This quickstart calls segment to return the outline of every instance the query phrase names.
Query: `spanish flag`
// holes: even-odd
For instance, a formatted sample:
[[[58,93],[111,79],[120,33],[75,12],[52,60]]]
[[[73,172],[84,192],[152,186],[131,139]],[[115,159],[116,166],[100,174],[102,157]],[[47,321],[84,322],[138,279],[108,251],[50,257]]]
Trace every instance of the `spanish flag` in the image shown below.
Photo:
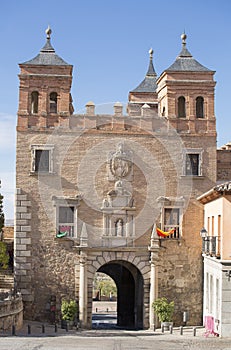
[[[161,237],[165,238],[169,236],[175,232],[175,228],[171,229],[170,231],[166,232],[158,228],[156,228],[157,235]]]

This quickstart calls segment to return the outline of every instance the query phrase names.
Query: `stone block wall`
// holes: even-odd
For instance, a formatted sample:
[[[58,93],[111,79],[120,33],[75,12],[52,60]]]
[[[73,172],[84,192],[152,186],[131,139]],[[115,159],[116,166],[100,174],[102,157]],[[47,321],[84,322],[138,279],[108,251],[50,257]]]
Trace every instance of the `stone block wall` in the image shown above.
[[[16,329],[17,330],[21,328],[23,324],[23,304],[21,295],[17,295],[16,297],[10,297],[4,300],[1,300],[0,305],[0,329],[4,331],[7,330],[11,330],[12,326],[14,325]]]
[[[32,271],[31,254],[31,202],[28,198],[28,194],[27,194],[19,188],[16,189],[15,208],[15,220],[14,243],[14,260],[15,282],[15,288],[21,292],[23,301],[29,302],[33,301],[32,287],[31,283],[33,270]]]

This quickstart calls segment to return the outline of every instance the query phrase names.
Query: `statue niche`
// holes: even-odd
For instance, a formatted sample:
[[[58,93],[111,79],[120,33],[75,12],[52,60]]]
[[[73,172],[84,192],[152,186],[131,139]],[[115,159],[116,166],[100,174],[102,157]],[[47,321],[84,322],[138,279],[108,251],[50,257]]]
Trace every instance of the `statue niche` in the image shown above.
[[[102,240],[103,246],[111,247],[116,246],[133,246],[134,236],[135,238],[134,220],[135,210],[133,197],[129,191],[125,189],[123,182],[120,180],[115,183],[114,189],[108,192],[106,197],[103,201],[103,207],[101,208],[103,215],[103,231]]]

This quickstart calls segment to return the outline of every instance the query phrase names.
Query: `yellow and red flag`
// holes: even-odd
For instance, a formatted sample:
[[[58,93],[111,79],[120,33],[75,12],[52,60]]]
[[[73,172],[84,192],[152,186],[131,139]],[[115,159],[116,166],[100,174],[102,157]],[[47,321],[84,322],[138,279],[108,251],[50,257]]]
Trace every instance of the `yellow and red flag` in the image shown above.
[[[161,237],[165,238],[169,236],[175,232],[175,228],[174,228],[169,231],[166,231],[168,232],[162,230],[158,228],[156,228],[157,235]]]

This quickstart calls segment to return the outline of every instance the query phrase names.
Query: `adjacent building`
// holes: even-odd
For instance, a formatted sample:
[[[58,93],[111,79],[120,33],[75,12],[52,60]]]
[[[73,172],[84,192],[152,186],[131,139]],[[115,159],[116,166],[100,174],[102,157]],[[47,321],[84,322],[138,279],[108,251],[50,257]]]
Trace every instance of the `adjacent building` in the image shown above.
[[[231,218],[230,214],[231,210],[231,182],[227,181],[214,187],[199,197],[198,199],[204,206],[204,227],[201,232],[203,246],[204,272],[204,306],[203,308],[204,322],[208,332],[219,335],[223,337],[229,337],[231,333],[231,253],[230,230]]]

